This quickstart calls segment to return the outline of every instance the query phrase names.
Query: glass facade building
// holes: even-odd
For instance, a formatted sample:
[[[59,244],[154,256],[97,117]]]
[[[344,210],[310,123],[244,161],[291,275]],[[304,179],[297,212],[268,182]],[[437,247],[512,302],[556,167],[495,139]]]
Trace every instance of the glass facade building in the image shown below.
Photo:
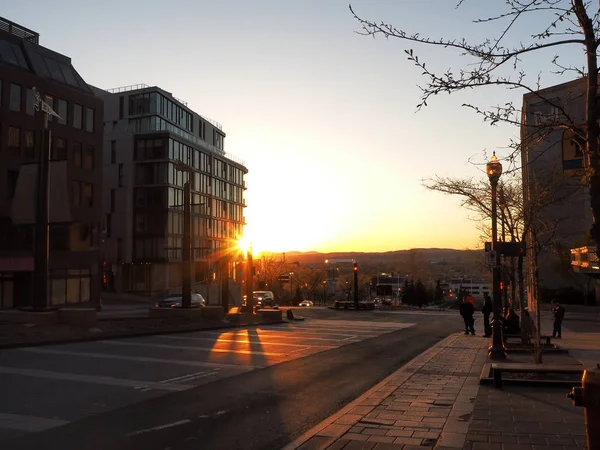
[[[108,264],[121,271],[121,280],[116,279],[113,288],[128,291],[163,291],[180,287],[184,220],[183,215],[184,184],[189,180],[191,191],[191,203],[192,257],[194,261],[193,278],[195,284],[202,284],[219,276],[229,278],[234,277],[232,258],[224,263],[223,255],[231,255],[244,231],[244,178],[247,170],[241,161],[224,151],[225,134],[219,126],[189,109],[186,104],[158,88],[144,87],[129,91],[127,89],[105,95],[107,110],[120,112],[105,140],[105,188],[115,189],[115,200],[106,202],[106,219],[111,231],[108,241],[122,240],[121,258],[114,252],[107,251]],[[120,188],[110,168],[123,164],[124,174]],[[177,168],[182,162],[186,167],[186,172]],[[125,128],[128,133],[120,133]]]

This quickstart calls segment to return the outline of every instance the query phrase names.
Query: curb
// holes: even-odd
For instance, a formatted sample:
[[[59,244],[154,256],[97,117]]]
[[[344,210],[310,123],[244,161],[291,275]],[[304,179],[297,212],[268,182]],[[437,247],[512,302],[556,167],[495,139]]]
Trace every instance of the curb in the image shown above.
[[[286,323],[286,321],[282,320],[280,321],[273,321],[249,324],[230,324],[216,325],[208,327],[195,327],[184,329],[176,329],[152,331],[135,331],[128,333],[115,333],[111,334],[86,336],[72,339],[67,338],[63,339],[47,340],[36,342],[12,343],[4,344],[0,344],[0,350],[51,345],[58,345],[72,343],[78,343],[95,341],[108,340],[123,338],[173,334],[194,332],[201,331],[212,331],[216,330],[259,326]]]
[[[389,375],[384,379],[364,393],[349,403],[341,409],[318,424],[282,448],[281,450],[296,450],[302,445],[319,432],[331,424],[357,406],[365,399],[385,385],[396,376],[400,373],[405,371],[412,365],[435,351],[438,347],[442,347],[456,339],[461,333],[455,333],[448,336],[424,351]]]

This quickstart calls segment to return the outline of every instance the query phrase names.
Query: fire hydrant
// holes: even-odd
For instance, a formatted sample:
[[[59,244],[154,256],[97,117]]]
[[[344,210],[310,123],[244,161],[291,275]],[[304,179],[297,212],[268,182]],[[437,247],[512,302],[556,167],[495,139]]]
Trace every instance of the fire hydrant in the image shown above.
[[[586,440],[588,449],[600,449],[600,363],[595,369],[585,370],[582,379],[582,386],[573,388],[570,394],[566,396],[573,401],[574,406],[583,406],[585,410]]]

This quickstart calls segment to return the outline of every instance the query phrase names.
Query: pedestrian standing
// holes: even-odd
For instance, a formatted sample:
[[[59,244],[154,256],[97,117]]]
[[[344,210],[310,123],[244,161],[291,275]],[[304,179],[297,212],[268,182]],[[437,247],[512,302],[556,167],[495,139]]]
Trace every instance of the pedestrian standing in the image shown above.
[[[557,301],[554,308],[553,307],[554,323],[552,338],[556,337],[560,339],[562,337],[561,328],[562,322],[564,318],[565,313],[565,309],[561,306],[559,302]]]
[[[482,312],[484,320],[484,337],[490,337],[492,333],[491,332],[491,328],[489,319],[493,309],[492,301],[490,297],[489,293],[485,292],[484,295],[484,300],[482,308]]]
[[[464,321],[465,327],[465,335],[469,335],[469,331],[473,335],[475,335],[474,324],[474,314],[475,310],[473,304],[465,298],[462,303],[459,311],[461,316],[462,316]]]

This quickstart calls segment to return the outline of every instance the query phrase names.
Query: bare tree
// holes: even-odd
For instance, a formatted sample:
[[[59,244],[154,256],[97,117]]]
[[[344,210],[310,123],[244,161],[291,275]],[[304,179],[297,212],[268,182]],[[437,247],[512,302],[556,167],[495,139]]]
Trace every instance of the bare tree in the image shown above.
[[[590,187],[591,206],[594,223],[591,229],[591,236],[596,243],[600,243],[600,173],[597,160],[592,157],[598,153],[598,113],[596,100],[598,84],[597,50],[599,43],[599,11],[593,9],[593,3],[580,0],[505,0],[506,11],[491,17],[474,20],[476,24],[505,23],[499,35],[494,39],[473,43],[463,39],[432,38],[419,33],[409,33],[389,23],[366,19],[356,13],[351,4],[349,10],[362,27],[358,34],[396,39],[414,45],[439,47],[445,51],[455,51],[466,63],[459,69],[450,68],[441,73],[430,69],[411,48],[405,50],[408,59],[418,67],[427,81],[421,88],[421,98],[416,109],[426,106],[431,97],[439,94],[495,86],[517,89],[535,96],[542,102],[552,107],[553,113],[536,124],[527,124],[530,129],[537,128],[537,132],[530,135],[531,140],[541,142],[552,130],[567,129],[583,143],[584,159],[586,163],[585,181]],[[541,72],[530,81],[523,68],[523,64],[530,56],[553,48],[557,52],[550,62],[554,74],[574,73],[586,80],[585,107],[585,119],[583,124],[572,114],[567,111],[565,102],[547,97],[541,91]],[[510,102],[488,109],[472,104],[463,105],[472,109],[493,125],[501,122],[521,126],[520,108]],[[505,44],[518,29],[523,19],[533,15],[542,18],[552,17],[548,22],[540,22],[538,29],[531,31],[530,40],[513,45]],[[571,51],[576,45],[585,51],[586,58],[584,68],[562,65],[558,51]],[[519,162],[519,154],[523,149],[520,142],[512,142],[512,152],[505,158],[514,164]],[[466,0],[459,0],[457,8],[462,7]],[[532,20],[523,25],[530,30]]]

